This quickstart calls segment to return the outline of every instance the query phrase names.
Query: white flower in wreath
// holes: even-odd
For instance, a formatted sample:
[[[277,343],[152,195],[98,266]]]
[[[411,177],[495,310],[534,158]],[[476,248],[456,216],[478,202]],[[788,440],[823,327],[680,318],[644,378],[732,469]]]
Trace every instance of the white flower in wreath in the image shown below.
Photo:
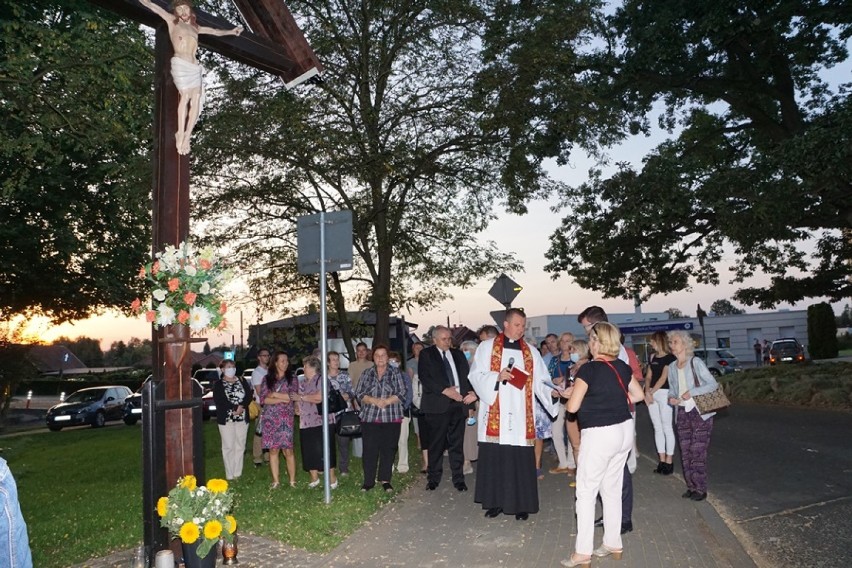
[[[189,326],[192,331],[199,331],[204,329],[209,325],[213,315],[205,308],[201,306],[196,306],[191,308],[189,314]]]
[[[206,295],[210,293],[210,284],[207,282],[203,282],[200,287],[199,291],[201,295]]]
[[[193,277],[197,274],[197,270],[194,266],[187,264],[189,265],[186,265],[184,270],[188,276]]]
[[[168,292],[162,289],[158,289],[153,292],[153,296],[155,300],[159,302],[163,302],[166,298]]]
[[[158,306],[157,311],[157,324],[161,326],[166,326],[171,324],[174,322],[176,314],[174,309],[167,305],[163,303]]]

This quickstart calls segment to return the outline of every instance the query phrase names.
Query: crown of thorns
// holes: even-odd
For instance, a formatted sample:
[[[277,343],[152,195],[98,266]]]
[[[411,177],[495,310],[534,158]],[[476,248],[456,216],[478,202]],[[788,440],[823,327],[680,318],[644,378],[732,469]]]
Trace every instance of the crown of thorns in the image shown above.
[[[191,1],[189,0],[174,0],[172,3],[172,10],[174,10],[178,7],[183,5],[187,6],[191,9],[193,7]]]

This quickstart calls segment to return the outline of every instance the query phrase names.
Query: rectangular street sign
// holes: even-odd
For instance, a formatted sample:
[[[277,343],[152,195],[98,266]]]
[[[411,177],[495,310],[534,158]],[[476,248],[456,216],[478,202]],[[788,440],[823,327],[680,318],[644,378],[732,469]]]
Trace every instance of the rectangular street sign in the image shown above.
[[[345,270],[351,270],[353,266],[353,236],[352,211],[340,211],[320,213],[303,216],[297,219],[297,231],[298,271],[303,274],[313,274],[320,273],[322,268],[320,264],[321,255],[320,244],[320,216],[324,217],[325,233],[324,237],[325,249],[325,272],[331,272]]]

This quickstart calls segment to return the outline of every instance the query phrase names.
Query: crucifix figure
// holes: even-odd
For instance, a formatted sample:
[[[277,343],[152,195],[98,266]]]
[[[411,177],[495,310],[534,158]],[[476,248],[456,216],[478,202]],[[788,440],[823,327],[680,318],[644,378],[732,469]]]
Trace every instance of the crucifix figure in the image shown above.
[[[140,0],[140,3],[158,15],[167,23],[169,34],[174,51],[174,55],[171,60],[171,75],[180,96],[178,107],[178,128],[175,134],[176,147],[179,154],[186,155],[190,150],[190,138],[203,106],[204,100],[203,69],[196,59],[199,33],[218,36],[232,35],[239,36],[243,30],[241,25],[229,30],[217,29],[198,25],[190,0],[176,0],[173,4],[173,13],[168,12],[150,0]]]

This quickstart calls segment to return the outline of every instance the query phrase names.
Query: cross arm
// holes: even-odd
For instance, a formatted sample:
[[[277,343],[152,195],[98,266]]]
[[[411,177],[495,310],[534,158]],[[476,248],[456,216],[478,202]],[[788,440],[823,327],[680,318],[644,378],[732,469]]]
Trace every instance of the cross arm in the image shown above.
[[[252,12],[257,12],[267,21],[283,30],[283,36],[265,35],[266,27],[257,26],[258,33],[244,32],[239,36],[222,36],[205,34],[199,35],[199,44],[228,58],[279,76],[286,82],[290,83],[314,68],[318,71],[322,68],[282,0],[274,0],[270,2],[264,1],[262,6],[252,8]],[[128,19],[152,27],[163,25],[162,18],[135,0],[89,0],[94,4]],[[199,26],[227,30],[236,26],[224,19],[199,10],[194,10]],[[151,0],[167,11],[169,5],[162,0]],[[289,23],[281,24],[277,19],[289,16]],[[250,28],[255,29],[255,24],[248,20]],[[269,14],[268,9],[274,9],[274,13]]]

